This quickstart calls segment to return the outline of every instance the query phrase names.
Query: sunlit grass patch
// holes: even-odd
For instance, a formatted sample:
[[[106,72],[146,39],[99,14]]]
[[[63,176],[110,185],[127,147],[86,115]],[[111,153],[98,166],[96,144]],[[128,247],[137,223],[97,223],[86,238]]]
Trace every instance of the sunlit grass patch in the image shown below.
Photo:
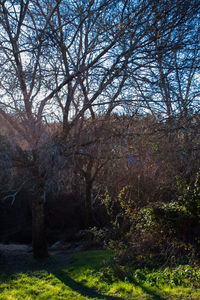
[[[66,285],[52,273],[50,273],[42,269],[41,271],[25,273],[19,273],[7,278],[7,280],[4,279],[0,286],[0,299],[60,299],[88,299],[80,296],[78,292],[72,290],[72,288]]]
[[[128,277],[123,280],[118,279],[109,265],[104,263],[112,257],[112,252],[107,251],[90,251],[72,255],[72,262],[71,266],[67,271],[73,279],[87,286],[107,294],[108,295],[116,295],[122,297],[135,298],[135,297],[147,299],[172,299],[185,297],[185,299],[200,299],[200,268],[194,268],[187,265],[183,266],[179,266],[173,269],[166,268],[162,268],[155,270],[128,268]],[[104,267],[102,264],[103,261]]]
[[[58,264],[55,259],[53,264],[46,265],[44,268],[33,271],[18,272],[17,269],[10,274],[8,272],[0,273],[0,300],[9,299],[13,300],[18,299],[78,299],[76,300],[84,299],[150,299],[200,299],[200,288],[199,284],[200,269],[187,266],[180,266],[174,269],[162,268],[154,270],[127,268],[127,272],[128,276],[123,279],[118,278],[112,268],[112,263],[110,264],[112,257],[112,251],[98,250],[94,251],[84,251],[71,255],[70,265],[63,261],[63,264]],[[126,270],[119,266],[125,272]]]

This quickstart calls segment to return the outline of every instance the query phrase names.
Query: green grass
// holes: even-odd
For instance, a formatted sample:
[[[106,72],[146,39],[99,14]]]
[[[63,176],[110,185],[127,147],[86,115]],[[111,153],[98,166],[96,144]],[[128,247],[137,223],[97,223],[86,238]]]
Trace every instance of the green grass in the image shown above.
[[[62,257],[58,258],[51,258],[45,261],[37,262],[30,260],[19,266],[8,267],[0,270],[0,299],[9,299],[13,300],[22,299],[78,299],[153,299],[200,299],[200,269],[187,266],[181,266],[177,267],[172,270],[168,268],[161,268],[157,270],[138,269],[134,270],[133,268],[116,270],[108,262],[112,257],[112,252],[103,250],[98,250],[94,251],[84,251],[71,255],[70,263]],[[120,280],[120,270],[125,276],[124,280]]]

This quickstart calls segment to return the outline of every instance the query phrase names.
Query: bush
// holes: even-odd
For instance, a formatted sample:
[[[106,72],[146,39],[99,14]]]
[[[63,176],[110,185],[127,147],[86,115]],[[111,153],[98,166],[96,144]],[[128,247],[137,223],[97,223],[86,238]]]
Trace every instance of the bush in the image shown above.
[[[186,184],[184,180],[179,179],[178,182],[178,186],[181,193],[181,194],[178,198],[180,205],[184,206],[187,211],[190,215],[199,219],[200,217],[200,171],[198,171],[196,175],[196,178],[193,184],[189,185]]]

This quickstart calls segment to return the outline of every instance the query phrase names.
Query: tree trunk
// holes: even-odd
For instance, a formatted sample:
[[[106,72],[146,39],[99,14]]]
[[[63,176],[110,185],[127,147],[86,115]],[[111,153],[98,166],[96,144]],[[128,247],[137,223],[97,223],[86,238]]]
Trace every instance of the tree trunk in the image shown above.
[[[45,228],[44,207],[44,193],[38,192],[32,203],[32,238],[33,254],[34,258],[43,258],[48,257],[48,250],[45,233]]]

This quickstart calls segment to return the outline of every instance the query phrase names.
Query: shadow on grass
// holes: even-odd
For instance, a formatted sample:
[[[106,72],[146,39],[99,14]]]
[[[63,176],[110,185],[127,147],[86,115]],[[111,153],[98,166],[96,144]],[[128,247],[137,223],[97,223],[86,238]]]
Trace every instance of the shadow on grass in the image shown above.
[[[87,287],[75,281],[68,275],[63,271],[61,270],[49,270],[51,273],[66,285],[72,289],[74,291],[82,295],[83,296],[90,298],[114,300],[124,299],[124,298],[112,296],[103,295],[90,288]]]
[[[146,293],[147,294],[153,298],[150,299],[157,300],[166,300],[166,298],[165,298],[162,296],[161,296],[154,291],[146,287],[142,284],[138,282],[132,278],[131,279],[129,282],[142,289],[142,291]]]
[[[100,294],[94,290],[87,287],[75,281],[67,274],[64,271],[60,270],[49,270],[51,269],[47,270],[50,272],[61,281],[66,285],[75,291],[79,293],[83,296],[85,296],[89,298],[106,299],[110,300],[125,299],[125,298],[118,297],[112,296],[108,296]],[[132,279],[130,282],[131,283],[136,286],[142,289],[143,292],[150,296],[152,300],[164,300],[166,299],[150,289]],[[127,296],[126,299],[128,299]]]
[[[66,285],[76,292],[83,296],[90,298],[103,299],[112,300],[127,299],[131,299],[131,297],[120,297],[103,295],[92,289],[87,287],[82,284],[75,281],[67,274],[61,269],[65,266],[69,265],[69,256],[65,259],[62,258],[57,260],[50,258],[44,260],[40,260],[36,261],[31,258],[23,257],[22,254],[20,262],[17,256],[14,262],[10,259],[9,264],[5,264],[1,265],[1,271],[5,276],[0,278],[1,282],[7,279],[14,274],[23,272],[28,273],[32,271],[46,270],[49,273],[51,273]],[[152,290],[142,284],[131,278],[130,283],[137,287],[141,288],[143,292],[153,300],[164,300],[167,298],[164,298]]]

